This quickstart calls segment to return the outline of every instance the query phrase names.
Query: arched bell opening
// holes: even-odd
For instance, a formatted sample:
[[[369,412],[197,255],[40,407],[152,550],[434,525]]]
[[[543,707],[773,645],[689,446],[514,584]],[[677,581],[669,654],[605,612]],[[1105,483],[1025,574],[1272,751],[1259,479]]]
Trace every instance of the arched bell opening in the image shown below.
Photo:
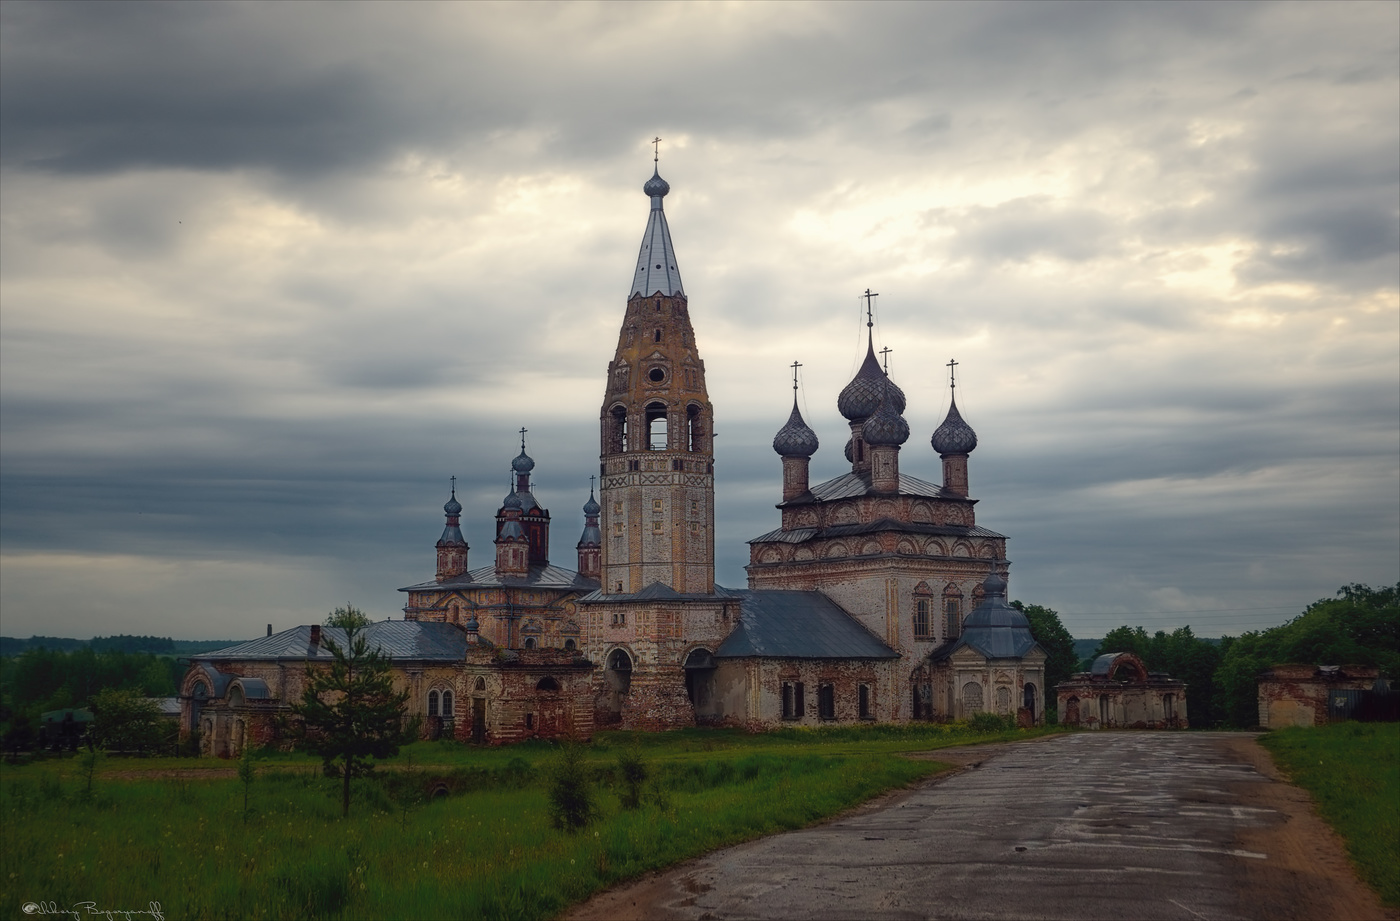
[[[664,403],[654,402],[648,404],[645,409],[645,416],[647,436],[647,450],[660,451],[668,449],[667,408]]]

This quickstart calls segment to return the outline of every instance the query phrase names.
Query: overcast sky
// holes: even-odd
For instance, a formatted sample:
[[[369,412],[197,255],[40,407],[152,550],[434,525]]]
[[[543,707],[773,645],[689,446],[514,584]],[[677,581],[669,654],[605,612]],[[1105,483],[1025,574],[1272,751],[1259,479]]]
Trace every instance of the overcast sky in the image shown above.
[[[959,360],[959,406],[981,441],[969,464],[979,523],[1009,535],[1012,597],[1057,608],[1075,636],[1094,637],[1123,622],[1213,636],[1277,624],[1346,583],[1400,580],[1400,3],[989,4],[61,4],[6,1],[0,15],[0,626],[12,636],[141,633],[238,639],[313,621],[348,600],[378,617],[402,616],[399,587],[431,578],[449,476],[457,476],[473,566],[492,562],[491,527],[523,425],[536,461],[536,494],[553,511],[553,561],[571,567],[598,445],[597,418],[647,212],[653,136],[659,135],[668,216],[716,414],[718,580],[742,587],[749,539],[777,525],[781,466],[769,443],[790,410],[789,363],[803,361],[803,410],[822,440],[813,478],[840,474],[847,432],[834,403],[864,354],[858,292],[879,291],[876,338],[909,402],[902,470],[941,481],[929,437],[947,409],[946,361]]]

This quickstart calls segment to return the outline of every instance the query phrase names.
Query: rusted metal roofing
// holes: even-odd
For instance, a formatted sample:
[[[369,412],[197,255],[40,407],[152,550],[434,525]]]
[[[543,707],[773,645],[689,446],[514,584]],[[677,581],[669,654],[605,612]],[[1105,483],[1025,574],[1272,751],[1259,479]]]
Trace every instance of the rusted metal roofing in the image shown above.
[[[448,590],[481,587],[510,587],[556,589],[588,591],[599,588],[599,581],[582,576],[576,571],[548,564],[532,564],[524,576],[507,575],[503,577],[497,574],[494,565],[479,568],[441,582],[432,581],[400,588],[399,591]]]
[[[818,591],[762,590],[728,590],[741,599],[740,622],[714,653],[717,658],[736,658],[755,657],[839,659],[844,658],[884,659],[899,658],[899,654],[883,642],[829,597]]]
[[[391,658],[426,661],[459,661],[464,658],[468,645],[465,632],[452,624],[405,621],[379,621],[369,625],[363,632],[370,646]],[[301,625],[272,635],[191,657],[192,662],[198,664],[208,660],[262,659],[329,660],[333,657],[325,642],[328,638],[344,649],[346,641],[344,628],[318,627],[322,642],[311,645],[312,625]]]

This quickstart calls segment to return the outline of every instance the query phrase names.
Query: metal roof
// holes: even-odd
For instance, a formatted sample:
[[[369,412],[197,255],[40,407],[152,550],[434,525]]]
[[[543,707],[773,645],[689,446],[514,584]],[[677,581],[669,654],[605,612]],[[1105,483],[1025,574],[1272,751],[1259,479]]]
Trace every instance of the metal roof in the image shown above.
[[[443,581],[432,581],[399,588],[404,592],[438,589],[443,590],[465,589],[485,586],[554,589],[589,591],[599,588],[599,582],[581,575],[576,571],[548,564],[532,564],[524,576],[510,575],[498,576],[494,566],[482,567]]]
[[[996,595],[989,595],[964,621],[962,634],[952,642],[945,643],[930,654],[929,659],[936,662],[945,659],[959,649],[969,647],[989,659],[1021,658],[1038,647],[1024,614],[1006,603],[1004,594]]]
[[[791,658],[899,658],[899,654],[883,642],[829,597],[818,591],[762,590],[735,590],[728,593],[741,599],[739,623],[714,653],[717,658],[766,657]]]
[[[718,598],[734,597],[735,592],[716,586],[714,594],[694,593],[680,593],[660,582],[653,582],[637,593],[607,593],[599,589],[579,598],[580,603],[596,603],[650,601],[701,600],[712,601]]]
[[[459,661],[464,658],[468,645],[465,632],[452,624],[406,621],[379,621],[369,625],[364,631],[370,647],[393,659]],[[325,642],[327,637],[343,648],[346,642],[344,628],[319,627],[323,641],[314,647],[310,644],[312,626],[302,625],[272,635],[191,657],[192,662],[199,663],[203,660],[254,659],[272,660],[285,659],[329,660],[333,658]]]
[[[797,505],[806,503],[864,496],[873,492],[871,474],[849,472],[810,488],[811,498],[805,497],[782,505]],[[937,485],[904,473],[900,473],[897,495],[945,499],[968,500]]]
[[[667,296],[684,296],[676,258],[662,204],[662,200],[669,190],[669,185],[656,174],[644,187],[651,200],[651,210],[639,253],[637,267],[629,296],[661,294]]]
[[[978,526],[938,525],[928,523],[906,522],[888,518],[883,518],[867,523],[835,525],[825,528],[798,528],[786,530],[780,528],[750,540],[750,544],[773,542],[801,543],[818,538],[833,538],[892,531],[902,533],[964,537],[1005,538],[1003,534]]]

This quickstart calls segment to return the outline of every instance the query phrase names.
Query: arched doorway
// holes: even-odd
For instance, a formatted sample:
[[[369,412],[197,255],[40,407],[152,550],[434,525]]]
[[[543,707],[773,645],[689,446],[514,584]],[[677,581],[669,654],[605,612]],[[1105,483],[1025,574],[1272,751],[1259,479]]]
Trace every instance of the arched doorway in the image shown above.
[[[688,698],[698,717],[712,715],[714,704],[714,679],[716,663],[711,652],[703,648],[697,648],[688,655],[684,664],[686,693]]]
[[[609,653],[605,660],[604,678],[607,688],[607,706],[609,718],[613,721],[620,721],[622,712],[624,699],[629,692],[633,665],[632,659],[625,650],[618,648]]]
[[[1036,722],[1036,709],[1037,705],[1035,684],[1030,683],[1026,683],[1023,688],[1023,707],[1027,712],[1033,726]]]

